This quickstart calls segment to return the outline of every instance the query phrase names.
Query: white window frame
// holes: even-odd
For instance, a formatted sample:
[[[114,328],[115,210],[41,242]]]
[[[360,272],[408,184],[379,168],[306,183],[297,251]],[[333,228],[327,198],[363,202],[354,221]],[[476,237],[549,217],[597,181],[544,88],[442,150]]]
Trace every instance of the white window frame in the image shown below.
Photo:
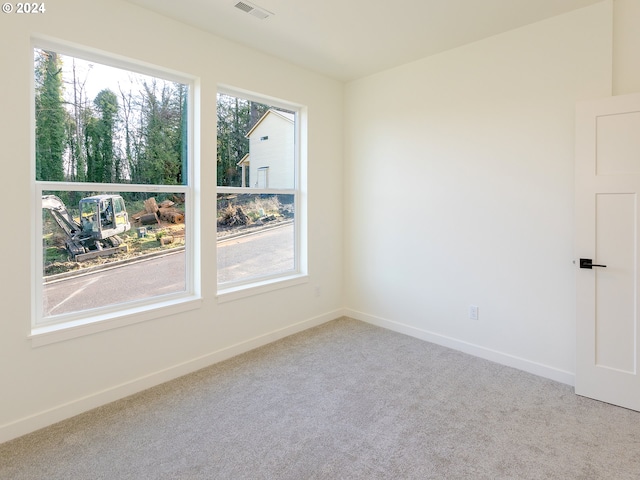
[[[256,188],[252,186],[238,187],[218,186],[216,181],[216,196],[221,193],[234,194],[249,194],[253,195],[270,194],[293,195],[295,208],[294,217],[294,270],[240,280],[221,283],[217,282],[217,301],[221,303],[259,294],[308,282],[307,239],[307,110],[304,106],[224,85],[219,85],[217,93],[241,98],[263,104],[295,112],[294,153],[294,187],[290,189]]]
[[[34,347],[53,343],[199,308],[201,304],[200,255],[200,228],[196,221],[200,214],[199,158],[194,148],[199,134],[199,119],[196,112],[197,99],[200,95],[199,82],[196,77],[100,51],[95,50],[47,37],[32,37],[30,52],[41,49],[147,75],[174,82],[189,85],[187,131],[188,152],[186,185],[151,185],[36,181],[35,136],[35,80],[33,71],[31,77],[31,127],[32,245],[32,312],[29,338]],[[151,298],[45,318],[43,311],[43,297],[42,192],[51,190],[66,191],[143,192],[164,193],[185,193],[185,291],[159,295]]]

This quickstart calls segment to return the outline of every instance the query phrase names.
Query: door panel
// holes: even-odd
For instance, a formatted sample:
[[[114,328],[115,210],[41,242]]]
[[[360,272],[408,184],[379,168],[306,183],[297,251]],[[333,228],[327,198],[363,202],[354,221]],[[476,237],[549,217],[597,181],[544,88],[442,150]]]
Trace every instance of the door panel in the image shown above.
[[[593,259],[593,263],[607,267],[576,268],[576,393],[610,403],[640,411],[640,378],[637,371],[638,347],[640,343],[638,320],[639,311],[638,262],[637,256],[638,242],[637,229],[639,221],[638,194],[640,190],[640,95],[629,95],[579,103],[576,112],[576,141],[575,186],[576,266],[579,258]]]
[[[627,112],[618,114],[598,116],[596,128],[597,135],[596,139],[597,155],[597,171],[598,175],[640,174],[640,129],[640,112]]]
[[[596,194],[596,259],[606,259],[607,267],[598,269],[593,273],[595,284],[595,362],[598,367],[614,369],[631,373],[635,373],[634,337],[636,326],[635,309],[636,305],[635,292],[635,262],[636,194]]]

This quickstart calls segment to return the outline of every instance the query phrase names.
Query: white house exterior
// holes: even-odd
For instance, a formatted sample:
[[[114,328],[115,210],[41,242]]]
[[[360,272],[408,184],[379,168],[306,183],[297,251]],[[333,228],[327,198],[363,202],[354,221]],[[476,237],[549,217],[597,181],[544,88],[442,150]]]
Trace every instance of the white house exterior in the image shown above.
[[[284,188],[289,189],[295,187],[295,117],[293,113],[269,109],[246,135],[249,140],[249,153],[237,164],[243,168],[243,185],[261,189],[268,188],[273,189]],[[246,171],[247,166],[249,170],[249,185],[245,185]]]

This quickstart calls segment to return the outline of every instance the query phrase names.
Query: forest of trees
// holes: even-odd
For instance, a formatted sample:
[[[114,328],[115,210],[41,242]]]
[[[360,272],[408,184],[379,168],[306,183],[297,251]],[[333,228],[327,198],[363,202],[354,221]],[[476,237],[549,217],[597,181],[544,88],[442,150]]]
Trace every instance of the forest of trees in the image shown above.
[[[97,74],[82,67],[86,62],[50,51],[35,49],[36,179],[44,181],[180,185],[187,180],[187,98],[189,87],[183,84],[131,73],[127,82],[114,82],[90,98],[89,87],[96,83]],[[237,164],[249,151],[249,141],[245,136],[270,107],[266,105],[229,95],[219,94],[217,102],[217,185],[222,186],[242,186],[241,169]]]
[[[187,148],[187,98],[189,87],[183,84],[132,74],[127,86],[117,83],[100,91],[94,98],[89,98],[87,85],[92,81],[91,73],[77,73],[75,59],[49,51],[35,50],[36,179],[46,181],[180,185],[186,182]]]

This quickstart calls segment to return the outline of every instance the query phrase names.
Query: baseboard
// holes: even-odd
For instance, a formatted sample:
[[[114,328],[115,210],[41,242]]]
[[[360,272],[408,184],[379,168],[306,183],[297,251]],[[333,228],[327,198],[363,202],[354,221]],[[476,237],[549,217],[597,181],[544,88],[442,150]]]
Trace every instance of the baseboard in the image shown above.
[[[446,347],[517,369],[572,386],[575,386],[575,374],[567,371],[562,370],[525,359],[446,336],[431,332],[398,322],[378,317],[346,308],[345,315],[351,318],[362,321]]]
[[[265,345],[294,334],[344,316],[346,312],[342,309],[338,309],[250,339],[150,374],[52,408],[7,424],[0,426],[0,444],[98,407],[161,384],[235,356]]]

